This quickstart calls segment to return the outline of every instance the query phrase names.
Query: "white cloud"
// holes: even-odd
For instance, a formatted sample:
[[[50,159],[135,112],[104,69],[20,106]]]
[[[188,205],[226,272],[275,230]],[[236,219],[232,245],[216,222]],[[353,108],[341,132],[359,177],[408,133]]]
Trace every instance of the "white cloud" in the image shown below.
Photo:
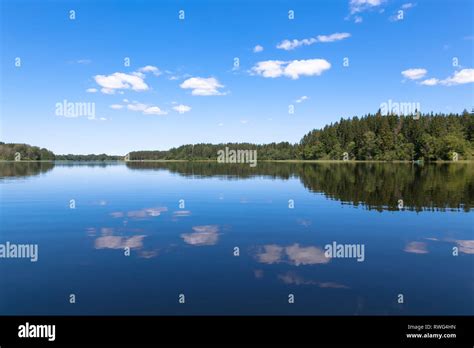
[[[360,16],[355,16],[354,21],[356,23],[361,23],[363,22],[363,18]]]
[[[140,72],[146,73],[149,72],[153,73],[156,76],[160,76],[162,74],[159,69],[155,66],[148,65],[144,67],[143,67],[137,70]]]
[[[145,115],[167,115],[168,113],[167,111],[163,110],[157,106],[153,105],[150,105],[142,103],[136,101],[132,101],[131,103],[126,99],[122,100],[126,103],[127,103],[126,108],[131,111],[140,112]],[[118,104],[114,104],[110,106],[110,107],[114,109],[121,109],[126,106]]]
[[[430,86],[440,85],[449,86],[464,84],[470,83],[474,83],[474,69],[464,69],[455,72],[452,76],[442,80],[436,78],[432,78],[425,80],[420,83],[421,85]]]
[[[174,106],[172,109],[176,111],[181,114],[188,112],[191,110],[191,107],[186,105],[180,104],[181,105]]]
[[[144,111],[143,109],[143,114],[148,115],[166,115],[167,113],[167,112],[160,109],[159,107],[155,106],[149,106],[151,107],[147,107]]]
[[[264,50],[263,46],[259,45],[256,45],[253,50],[254,53],[262,52]]]
[[[350,0],[349,5],[350,9],[350,13],[351,15],[369,10],[379,6],[385,1],[383,0]]]
[[[472,83],[474,82],[474,69],[463,69],[455,72],[454,75],[442,81],[442,84],[449,86],[454,85]]]
[[[289,77],[293,79],[297,79],[301,76],[312,76],[314,75],[319,76],[323,72],[331,67],[331,64],[327,61],[323,59],[311,59],[309,60],[295,60],[288,64],[285,69],[284,75]]]
[[[248,122],[249,121],[244,119],[239,121],[243,124],[247,124]]]
[[[406,3],[402,5],[401,8],[404,9],[409,9],[414,7],[415,5],[412,3]]]
[[[95,88],[89,88],[85,90],[87,91],[85,92],[90,93],[96,93],[98,90]]]
[[[220,84],[218,80],[214,78],[209,78],[193,77],[186,80],[179,86],[184,89],[192,89],[192,95],[199,96],[225,95],[218,89],[224,87],[224,86]]]
[[[114,89],[106,88],[102,88],[101,91],[102,93],[111,95],[114,94],[115,94],[115,90]]]
[[[283,72],[282,66],[287,63],[283,61],[273,60],[270,60],[266,61],[258,62],[252,69],[252,71],[267,78],[274,78],[282,76]]]
[[[218,126],[220,126],[220,127],[224,125],[224,123],[219,123]]]
[[[407,78],[411,80],[415,80],[423,78],[426,75],[427,71],[426,69],[420,68],[411,68],[413,69],[408,69],[401,72],[402,75],[406,78]]]
[[[306,96],[303,96],[294,101],[297,103],[300,103],[310,98]]]
[[[319,76],[326,70],[330,69],[331,65],[329,62],[323,59],[311,59],[307,60],[295,60],[286,62],[273,60],[259,62],[252,68],[252,72],[267,78],[275,78],[283,76],[289,77],[293,79],[297,79],[301,76]]]
[[[76,61],[76,63],[81,64],[90,64],[92,61],[89,59],[80,59]]]
[[[298,47],[303,46],[308,46],[317,43],[325,43],[338,41],[342,40],[351,36],[351,33],[334,33],[329,35],[319,35],[313,38],[304,39],[300,40],[295,39],[291,40],[284,40],[276,46],[279,49],[288,50],[292,50]]]
[[[332,33],[334,34],[326,35],[319,35],[316,37],[318,41],[318,42],[322,42],[324,43],[338,41],[342,40],[351,36],[351,34],[349,33]]]
[[[143,67],[138,69],[138,71],[143,72],[155,72],[160,70],[157,67],[149,65]]]
[[[305,39],[299,40],[295,39],[290,41],[291,40],[284,40],[277,45],[276,48],[286,50],[292,50],[300,46],[307,45],[311,45],[317,42],[315,38],[311,38],[309,39]]]
[[[179,80],[188,78],[192,76],[192,75],[186,73],[182,74],[174,73],[171,71],[166,70],[165,73],[168,75],[172,75],[168,77],[168,79],[173,81],[174,80]]]
[[[143,111],[149,107],[146,104],[135,102],[132,103],[127,105],[127,108],[132,111]]]
[[[427,79],[419,83],[422,85],[431,86],[437,85],[439,82],[439,80],[435,78],[429,78],[431,79]]]
[[[124,105],[117,104],[113,104],[109,106],[111,107],[110,108],[117,110],[124,108]]]
[[[110,75],[98,75],[94,76],[95,82],[102,87],[101,91],[106,94],[114,94],[116,90],[127,89],[131,89],[137,91],[143,91],[149,89],[148,85],[144,82],[144,76],[141,72],[136,72],[129,74],[117,72]]]

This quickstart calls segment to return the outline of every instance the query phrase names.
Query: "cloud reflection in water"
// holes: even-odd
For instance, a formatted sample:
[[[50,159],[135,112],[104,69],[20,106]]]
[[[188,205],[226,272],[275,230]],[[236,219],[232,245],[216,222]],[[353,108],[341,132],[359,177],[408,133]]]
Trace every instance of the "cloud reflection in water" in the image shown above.
[[[217,243],[219,236],[218,232],[220,228],[216,225],[205,225],[201,226],[196,226],[192,227],[194,233],[185,233],[180,235],[186,243],[195,246],[205,246],[214,245]]]
[[[257,260],[262,263],[270,264],[284,262],[297,266],[303,265],[324,264],[328,263],[331,259],[326,257],[322,249],[314,246],[302,247],[297,243],[289,246],[269,245],[264,245],[260,251],[256,255]]]

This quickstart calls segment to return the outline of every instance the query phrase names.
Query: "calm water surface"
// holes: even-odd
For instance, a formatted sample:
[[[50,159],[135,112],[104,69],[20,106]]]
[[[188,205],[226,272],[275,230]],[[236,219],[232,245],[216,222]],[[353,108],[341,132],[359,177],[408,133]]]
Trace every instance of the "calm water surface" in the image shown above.
[[[323,315],[381,315],[474,314],[474,238],[472,209],[474,204],[474,165],[462,163],[437,165],[387,164],[308,164],[260,163],[256,166],[202,163],[61,164],[42,163],[2,163],[0,167],[0,242],[39,244],[38,262],[27,259],[0,259],[0,314],[17,315],[137,314],[148,315],[280,314]],[[327,258],[324,246],[333,243],[364,245],[364,262],[359,262],[354,258]],[[69,304],[69,294],[76,294],[76,304]],[[179,304],[179,294],[185,294],[185,304]],[[288,304],[288,294],[293,294],[296,302]],[[397,303],[399,293],[403,295],[403,303]],[[233,256],[237,246],[241,255]]]

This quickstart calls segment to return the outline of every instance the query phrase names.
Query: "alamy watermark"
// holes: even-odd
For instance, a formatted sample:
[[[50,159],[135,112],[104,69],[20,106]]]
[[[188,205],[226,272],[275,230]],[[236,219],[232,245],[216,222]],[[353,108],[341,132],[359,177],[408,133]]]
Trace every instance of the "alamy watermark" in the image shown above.
[[[85,116],[93,120],[96,116],[95,109],[95,102],[71,102],[65,99],[63,101],[55,104],[55,114],[58,116],[62,116],[70,118]]]
[[[23,258],[30,259],[31,262],[36,262],[38,259],[38,244],[17,244],[11,243],[8,241],[4,244],[0,244],[0,258]]]
[[[419,118],[421,110],[421,104],[418,102],[396,102],[389,99],[388,101],[380,104],[381,115],[386,115],[391,114],[400,116],[403,115],[413,115],[415,119]]]
[[[56,334],[56,329],[55,325],[41,325],[31,324],[27,321],[26,323],[18,327],[18,338],[46,338],[50,341],[55,341]]]
[[[324,246],[325,252],[325,256],[328,258],[356,258],[358,262],[363,262],[365,259],[365,244],[340,244],[334,241],[333,240],[332,244],[328,244]]]
[[[255,167],[257,164],[257,150],[235,150],[225,147],[225,149],[218,150],[217,155],[218,155],[217,160],[218,163],[249,163],[250,167]]]

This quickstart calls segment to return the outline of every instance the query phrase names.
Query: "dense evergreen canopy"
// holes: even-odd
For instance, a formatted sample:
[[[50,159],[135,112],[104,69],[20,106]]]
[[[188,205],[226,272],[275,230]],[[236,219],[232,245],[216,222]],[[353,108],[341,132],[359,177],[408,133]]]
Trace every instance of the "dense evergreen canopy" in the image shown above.
[[[472,157],[474,134],[474,116],[466,111],[462,115],[454,114],[445,115],[439,114],[421,115],[417,118],[410,116],[403,116],[391,115],[383,116],[379,113],[361,118],[355,117],[349,120],[342,119],[338,122],[325,127],[321,130],[314,130],[305,135],[299,145],[298,155],[303,159],[342,159],[345,151],[350,159],[365,160],[410,160],[414,159],[435,160],[452,160],[455,152],[459,159],[467,159]]]
[[[420,115],[419,117],[390,115],[383,116],[379,113],[360,118],[344,119],[318,130],[314,130],[305,135],[297,145],[286,142],[257,145],[247,143],[209,144],[185,145],[165,151],[139,151],[130,153],[130,160],[208,160],[215,160],[217,156],[217,151],[226,147],[243,150],[256,148],[259,160],[289,160],[293,159],[316,160],[326,159],[335,160],[349,159],[354,160],[416,160],[423,159],[427,161],[436,160],[452,160],[455,152],[458,159],[468,159],[472,158],[474,146],[474,116],[466,111],[462,114],[451,114],[447,115],[439,114]]]
[[[218,151],[226,147],[237,150],[257,150],[258,160],[379,160],[385,161],[400,160],[421,160],[430,161],[437,160],[472,159],[474,147],[474,115],[465,111],[461,114],[428,114],[415,116],[381,115],[380,112],[360,118],[344,119],[320,129],[311,131],[303,136],[299,144],[291,144],[287,142],[273,143],[261,145],[246,143],[206,144],[184,145],[164,151],[133,151],[128,154],[127,159],[132,160],[216,160]],[[125,156],[93,155],[54,155],[51,151],[24,144],[8,144],[0,143],[0,160],[15,160],[15,155],[19,153],[22,160],[59,160],[100,161],[125,159]]]

